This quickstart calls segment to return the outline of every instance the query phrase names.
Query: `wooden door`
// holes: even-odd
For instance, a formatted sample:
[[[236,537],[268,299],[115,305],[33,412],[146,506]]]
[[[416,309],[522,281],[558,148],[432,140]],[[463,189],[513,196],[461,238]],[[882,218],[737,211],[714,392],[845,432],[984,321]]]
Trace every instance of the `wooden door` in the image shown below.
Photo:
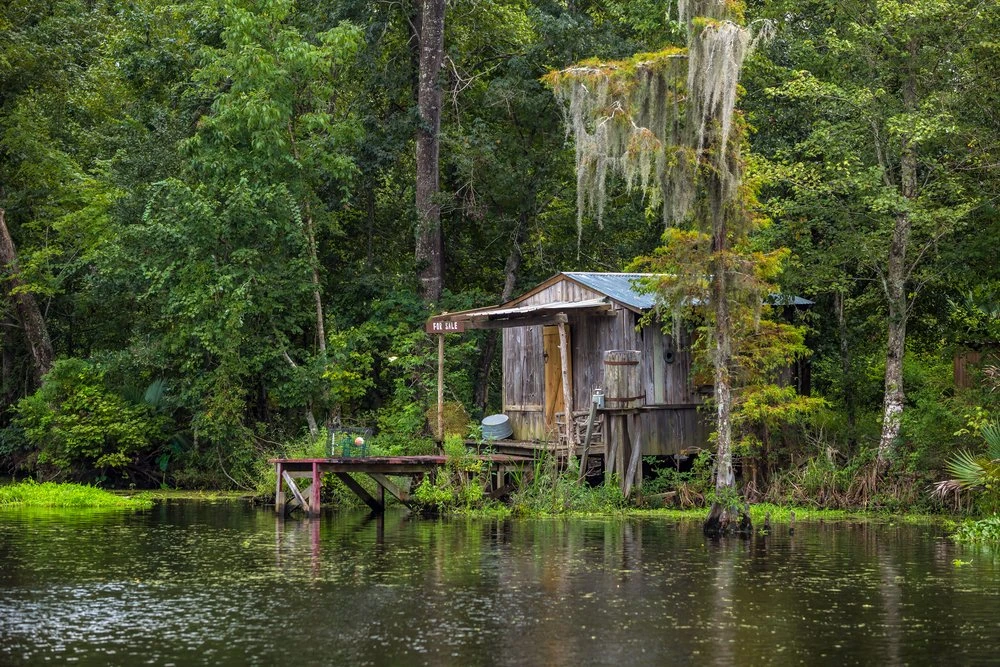
[[[545,423],[547,430],[555,434],[557,425],[555,415],[565,410],[565,404],[562,383],[562,374],[560,350],[559,345],[560,339],[558,326],[543,326],[543,333]],[[571,392],[573,387],[572,376],[572,362],[570,328],[566,324],[566,336],[568,351],[567,357],[570,363],[567,369],[567,379]]]

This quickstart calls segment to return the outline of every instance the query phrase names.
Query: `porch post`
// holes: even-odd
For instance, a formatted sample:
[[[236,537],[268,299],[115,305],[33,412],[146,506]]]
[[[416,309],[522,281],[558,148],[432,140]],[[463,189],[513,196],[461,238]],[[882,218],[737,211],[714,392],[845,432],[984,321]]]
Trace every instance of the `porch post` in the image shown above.
[[[575,426],[573,416],[572,389],[569,385],[569,366],[570,362],[565,321],[558,321],[561,372],[566,423],[567,461],[575,451],[575,440],[574,436]]]

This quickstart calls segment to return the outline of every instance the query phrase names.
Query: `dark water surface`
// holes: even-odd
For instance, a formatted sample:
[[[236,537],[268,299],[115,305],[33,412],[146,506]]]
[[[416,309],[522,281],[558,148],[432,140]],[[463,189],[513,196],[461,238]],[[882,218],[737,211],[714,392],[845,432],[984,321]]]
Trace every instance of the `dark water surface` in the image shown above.
[[[270,511],[231,503],[170,502],[140,514],[0,511],[0,664],[423,665],[910,664],[996,663],[1000,656],[1000,561],[994,551],[950,545],[938,527],[845,522],[800,524],[792,537],[784,526],[765,539],[709,541],[700,534],[700,523],[668,520],[420,520],[399,512],[379,521],[362,514],[329,514],[319,521],[278,521]]]

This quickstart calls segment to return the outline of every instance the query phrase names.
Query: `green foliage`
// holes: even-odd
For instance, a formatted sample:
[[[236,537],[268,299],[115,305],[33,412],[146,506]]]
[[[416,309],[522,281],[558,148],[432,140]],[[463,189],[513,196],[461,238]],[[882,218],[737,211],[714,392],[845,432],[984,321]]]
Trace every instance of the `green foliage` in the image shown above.
[[[445,465],[433,476],[426,476],[414,491],[413,498],[426,512],[466,511],[479,510],[490,504],[485,494],[486,475],[488,471],[486,463],[467,449],[461,435],[449,435],[445,437],[444,448],[447,459]]]
[[[961,450],[953,454],[944,467],[953,478],[939,483],[936,489],[937,494],[943,496],[954,490],[974,492],[979,507],[984,513],[997,514],[1000,510],[1000,422],[990,422],[982,425],[979,430],[986,446],[986,452],[975,454],[967,450]]]
[[[16,424],[24,430],[25,439],[39,451],[38,464],[65,473],[84,476],[92,470],[121,469],[133,464],[140,455],[150,451],[164,439],[167,419],[147,404],[131,404],[105,384],[105,372],[98,366],[80,359],[64,359],[57,361],[38,392],[18,402]]]
[[[702,452],[693,457],[690,469],[683,472],[674,466],[664,465],[657,465],[658,461],[652,457],[647,457],[652,468],[653,478],[644,482],[641,491],[644,496],[655,496],[659,494],[671,494],[672,504],[684,508],[703,505],[712,488],[712,458],[708,452]]]
[[[560,471],[556,457],[546,456],[536,461],[532,470],[523,473],[516,483],[516,489],[511,499],[512,508],[515,513],[525,515],[553,515],[577,513],[590,514],[621,513],[627,506],[627,502],[622,493],[616,478],[594,487],[580,483],[576,459],[572,459],[570,465]]]
[[[0,509],[15,507],[101,508],[124,509],[150,509],[154,503],[145,496],[127,496],[117,495],[96,487],[67,483],[56,483],[52,482],[38,483],[31,480],[15,484],[0,486]]]
[[[404,3],[296,3],[286,0],[137,1],[122,5],[63,0],[50,3],[11,2],[0,7],[0,201],[19,254],[20,278],[40,302],[57,355],[89,365],[85,378],[33,386],[30,354],[12,302],[1,286],[0,467],[113,479],[125,473],[138,485],[273,486],[268,456],[314,450],[305,419],[371,427],[373,453],[416,454],[435,451],[426,414],[435,403],[436,345],[421,329],[430,312],[418,296],[413,255],[414,100],[410,8]],[[732,321],[737,434],[749,463],[772,465],[774,495],[827,504],[860,502],[883,390],[885,308],[879,273],[895,215],[908,212],[914,220],[909,338],[905,370],[908,402],[893,474],[918,489],[960,448],[974,450],[979,425],[997,415],[1000,392],[952,387],[948,346],[995,340],[997,140],[993,112],[1000,104],[997,3],[948,2],[922,5],[770,2],[724,8],[738,19],[777,18],[779,36],[746,62],[740,113],[733,116],[733,151],[683,149],[661,166],[669,171],[699,163],[702,184],[746,164],[741,200],[752,215],[726,217],[735,235],[753,227],[756,234],[720,260],[743,295]],[[603,97],[644,104],[652,98],[637,73],[675,84],[680,106],[696,97],[673,69],[688,27],[655,2],[449,4],[440,173],[448,288],[440,309],[453,311],[497,302],[509,274],[515,294],[560,270],[615,270],[637,256],[657,256],[664,211],[634,189],[607,187],[603,226],[585,225],[577,241],[573,147],[566,142],[555,97],[540,77],[580,62],[620,86]],[[445,399],[472,414],[500,409],[499,363],[485,364],[490,332],[447,337]],[[694,267],[665,289],[689,307],[712,300],[703,265],[715,239],[696,223],[663,241],[660,272]],[[805,402],[774,385],[776,375],[801,353],[809,336],[814,397]],[[755,298],[773,283],[817,302],[787,323]],[[918,150],[921,193],[907,202],[898,192],[899,155],[907,137]],[[625,147],[634,184],[658,170],[645,132]],[[692,503],[708,492],[701,481],[664,474],[644,490],[689,490]],[[539,497],[575,507],[570,480],[553,476]],[[691,313],[698,352],[711,351],[712,313]],[[919,104],[908,110],[899,94],[907,66],[917,71]],[[722,23],[698,20],[699,36],[720,36]],[[633,136],[620,116],[609,125],[610,137]],[[323,493],[351,499],[339,483],[328,480]],[[698,202],[691,214],[704,221],[711,211]],[[317,294],[326,340],[318,338]]]
[[[977,285],[955,299],[949,299],[951,310],[950,318],[955,330],[956,342],[960,344],[995,343],[1000,342],[1000,281]]]
[[[954,541],[966,543],[1000,543],[1000,516],[994,515],[978,520],[968,520],[959,524],[951,536]]]

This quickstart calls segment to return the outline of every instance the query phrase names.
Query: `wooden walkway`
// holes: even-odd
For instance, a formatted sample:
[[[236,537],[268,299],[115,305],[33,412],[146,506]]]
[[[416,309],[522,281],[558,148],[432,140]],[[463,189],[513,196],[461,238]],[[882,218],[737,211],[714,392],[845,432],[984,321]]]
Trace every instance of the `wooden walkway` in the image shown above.
[[[405,505],[410,506],[410,492],[426,474],[433,475],[447,463],[447,457],[442,455],[423,456],[371,457],[345,457],[268,460],[275,465],[276,482],[275,509],[280,516],[285,516],[295,509],[300,509],[310,518],[320,517],[321,503],[321,478],[324,473],[334,474],[376,513],[384,513],[386,492]],[[497,491],[503,487],[507,473],[533,464],[534,458],[504,454],[471,455],[476,460],[485,462],[489,467],[492,490]],[[377,485],[376,497],[372,495],[354,478],[354,474],[367,474]],[[408,488],[403,488],[390,480],[388,476],[412,478]],[[308,487],[299,487],[301,481],[310,481]]]

